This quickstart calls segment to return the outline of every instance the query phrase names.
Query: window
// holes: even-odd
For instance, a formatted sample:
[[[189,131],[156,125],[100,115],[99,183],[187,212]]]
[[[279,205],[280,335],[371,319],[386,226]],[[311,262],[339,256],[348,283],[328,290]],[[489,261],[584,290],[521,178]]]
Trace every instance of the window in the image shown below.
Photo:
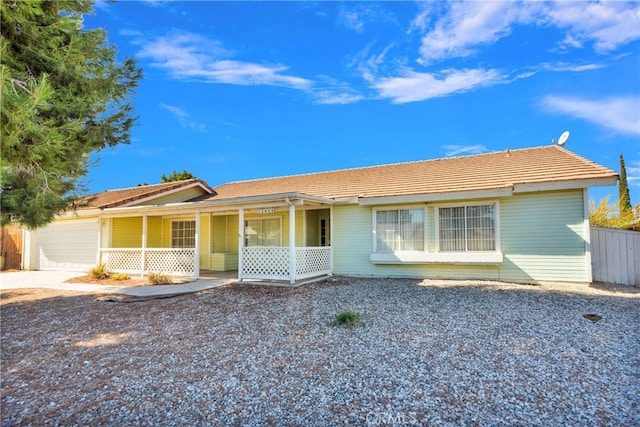
[[[413,209],[377,210],[375,214],[376,252],[415,251],[424,251],[425,212],[423,208]]]
[[[489,205],[463,206],[438,208],[439,218],[439,248],[441,252],[471,252],[492,251],[496,251],[495,212],[495,205]]]
[[[265,219],[249,220],[245,221],[245,246],[281,246],[281,225],[279,217],[274,219]]]
[[[195,241],[195,221],[171,221],[171,247],[176,248],[193,248],[196,246]]]

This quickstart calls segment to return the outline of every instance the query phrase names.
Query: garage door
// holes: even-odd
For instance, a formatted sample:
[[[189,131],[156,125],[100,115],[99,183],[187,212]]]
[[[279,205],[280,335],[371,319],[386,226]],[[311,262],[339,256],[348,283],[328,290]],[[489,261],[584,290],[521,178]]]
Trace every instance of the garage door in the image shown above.
[[[47,270],[87,271],[96,264],[98,229],[97,220],[89,221],[74,221],[53,223],[37,231],[36,236],[37,251],[38,255],[36,269]]]

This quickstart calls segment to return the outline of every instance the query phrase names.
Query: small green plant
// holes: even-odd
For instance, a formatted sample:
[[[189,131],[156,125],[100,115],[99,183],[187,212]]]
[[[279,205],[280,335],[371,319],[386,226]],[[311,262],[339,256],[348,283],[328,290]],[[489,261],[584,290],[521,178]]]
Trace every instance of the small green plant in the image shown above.
[[[102,263],[98,265],[89,270],[88,274],[93,278],[98,279],[106,279],[110,277],[110,273],[108,271],[105,263]]]
[[[119,281],[127,280],[131,277],[124,273],[111,273],[110,275],[110,279],[112,280]]]
[[[155,285],[172,283],[172,282],[170,277],[166,275],[158,273],[150,273],[146,276],[150,284]]]
[[[352,328],[361,324],[360,315],[356,312],[348,310],[340,313],[336,315],[335,319],[332,324],[334,326],[343,326],[348,328]]]

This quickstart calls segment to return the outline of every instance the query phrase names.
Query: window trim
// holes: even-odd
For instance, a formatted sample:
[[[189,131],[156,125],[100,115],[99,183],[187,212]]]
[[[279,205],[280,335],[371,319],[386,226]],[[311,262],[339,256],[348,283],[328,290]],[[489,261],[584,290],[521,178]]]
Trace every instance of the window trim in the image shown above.
[[[196,219],[180,218],[171,219],[170,224],[171,222],[170,229],[170,248],[195,248],[197,244],[197,237],[195,233],[196,231]],[[180,222],[184,223],[189,222],[194,222],[194,246],[174,246],[174,239],[173,235],[174,229],[174,224]]]
[[[434,214],[435,252],[442,254],[482,254],[501,253],[500,236],[500,204],[498,200],[485,200],[481,201],[475,201],[455,203],[434,205]],[[492,204],[494,207],[494,231],[495,249],[491,251],[442,251],[440,248],[440,208],[447,208],[463,207],[476,206],[487,206]],[[466,230],[465,232],[465,241],[466,239]]]
[[[370,255],[370,261],[374,264],[436,264],[497,266],[503,263],[504,259],[501,249],[500,218],[500,205],[499,200],[492,199],[439,204],[413,205],[391,205],[372,208],[372,251]],[[467,206],[481,206],[484,205],[494,205],[494,226],[495,250],[489,251],[441,252],[439,234],[439,208]],[[417,251],[376,252],[377,248],[376,235],[376,211],[383,211],[412,209],[423,208],[425,213],[424,219],[425,223],[424,230],[424,251]],[[435,233],[432,250],[430,253],[429,238],[429,232]]]
[[[426,205],[403,205],[399,206],[377,207],[372,209],[372,253],[377,254],[399,254],[397,253],[416,254],[427,253],[428,247],[428,213]],[[419,209],[423,211],[423,250],[387,251],[389,252],[378,252],[377,245],[377,212],[382,211],[392,211],[411,210],[413,209]]]

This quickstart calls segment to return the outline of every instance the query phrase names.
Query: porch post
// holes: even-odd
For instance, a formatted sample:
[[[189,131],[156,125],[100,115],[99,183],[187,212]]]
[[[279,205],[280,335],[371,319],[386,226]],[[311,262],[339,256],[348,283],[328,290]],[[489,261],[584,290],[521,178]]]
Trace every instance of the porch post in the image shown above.
[[[200,246],[199,242],[200,238],[200,211],[196,212],[195,225],[195,249],[194,272],[194,277],[196,280],[199,276],[200,264]]]
[[[243,250],[245,237],[244,235],[245,231],[244,220],[244,209],[240,207],[239,212],[239,220],[238,227],[239,225],[238,240],[238,280],[242,282],[243,276]]]
[[[290,283],[294,284],[296,279],[295,246],[295,208],[294,204],[289,202],[290,203],[289,210],[289,265]]]
[[[141,255],[141,263],[142,261],[141,268],[141,276],[142,274],[143,276],[146,271],[146,258],[147,238],[147,214],[143,215],[142,239],[141,246],[142,246]]]
[[[333,274],[333,255],[334,257],[333,244],[334,240],[333,238],[334,220],[334,216],[333,205],[329,206],[330,212],[329,225],[330,253],[329,266],[330,270],[330,274]]]

